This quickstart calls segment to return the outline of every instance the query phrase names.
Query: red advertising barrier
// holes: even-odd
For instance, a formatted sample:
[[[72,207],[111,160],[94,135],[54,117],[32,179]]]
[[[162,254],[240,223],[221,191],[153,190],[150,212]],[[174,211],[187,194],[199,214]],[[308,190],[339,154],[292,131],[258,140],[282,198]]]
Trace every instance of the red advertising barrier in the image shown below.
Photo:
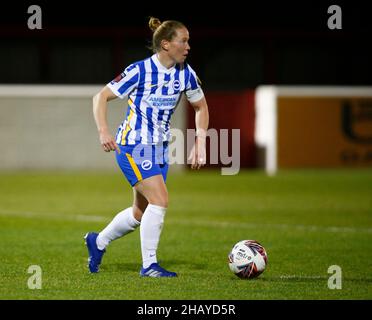
[[[229,143],[229,156],[231,153],[232,129],[240,129],[240,167],[256,167],[256,150],[254,138],[255,113],[254,102],[255,90],[244,90],[246,91],[228,92],[205,92],[206,97],[209,109],[209,115],[210,119],[209,124],[210,129],[216,129],[219,134],[221,129],[228,129]],[[195,113],[191,105],[187,113],[188,115],[187,128],[191,129],[195,129]],[[223,166],[219,156],[219,163],[216,165],[212,165],[208,164],[208,166]],[[209,154],[209,143],[207,143],[207,150],[208,160],[210,159]]]

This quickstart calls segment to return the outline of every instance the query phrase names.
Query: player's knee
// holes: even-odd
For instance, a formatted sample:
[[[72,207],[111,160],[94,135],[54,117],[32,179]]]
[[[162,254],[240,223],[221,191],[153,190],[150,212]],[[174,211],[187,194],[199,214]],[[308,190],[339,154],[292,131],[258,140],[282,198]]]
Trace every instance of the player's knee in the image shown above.
[[[167,208],[168,206],[168,199],[158,199],[154,200],[151,204],[156,205],[160,207]]]
[[[168,207],[168,199],[160,201],[161,202],[157,205],[164,208],[166,208]]]
[[[167,193],[164,193],[157,195],[149,199],[149,203],[155,205],[165,208],[169,207],[168,206],[168,195]]]
[[[142,210],[139,208],[135,206],[133,206],[133,214],[134,218],[138,221],[141,221],[144,211],[145,210]]]

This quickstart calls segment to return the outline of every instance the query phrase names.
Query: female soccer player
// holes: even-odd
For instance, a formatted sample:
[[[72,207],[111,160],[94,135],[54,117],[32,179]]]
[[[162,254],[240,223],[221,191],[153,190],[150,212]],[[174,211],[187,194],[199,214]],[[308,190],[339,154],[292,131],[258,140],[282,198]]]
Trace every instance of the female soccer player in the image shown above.
[[[205,142],[209,119],[207,103],[195,72],[185,61],[190,50],[188,29],[181,22],[170,20],[162,22],[158,19],[151,17],[149,21],[149,27],[153,31],[152,44],[153,55],[147,59],[131,64],[117,77],[103,88],[93,99],[93,111],[102,147],[106,152],[115,151],[117,162],[126,178],[133,188],[133,205],[117,214],[107,227],[99,233],[90,232],[86,234],[85,239],[89,254],[88,265],[91,273],[98,272],[105,249],[110,242],[132,232],[140,225],[141,250],[143,263],[139,275],[146,277],[174,277],[178,274],[166,270],[157,263],[157,249],[168,204],[168,192],[165,184],[168,170],[167,155],[170,136],[170,120],[183,92],[195,110],[196,140],[189,157],[192,169],[198,169],[206,163]],[[128,97],[128,107],[125,119],[118,129],[115,140],[111,135],[106,121],[107,102],[117,97],[121,98]]]

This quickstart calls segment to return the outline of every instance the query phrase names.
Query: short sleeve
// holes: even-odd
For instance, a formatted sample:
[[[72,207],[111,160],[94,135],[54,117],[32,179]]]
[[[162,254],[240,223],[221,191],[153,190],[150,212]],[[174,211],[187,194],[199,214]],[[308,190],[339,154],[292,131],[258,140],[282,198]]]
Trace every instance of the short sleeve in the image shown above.
[[[185,89],[186,96],[189,102],[193,103],[198,101],[204,97],[204,94],[202,89],[200,85],[200,81],[197,76],[194,70],[188,65],[187,64],[187,68],[188,80],[186,84],[186,91]]]
[[[109,83],[107,85],[115,95],[122,99],[135,89],[137,87],[139,78],[139,70],[137,66],[138,65],[133,64],[129,66],[125,69],[125,70]]]

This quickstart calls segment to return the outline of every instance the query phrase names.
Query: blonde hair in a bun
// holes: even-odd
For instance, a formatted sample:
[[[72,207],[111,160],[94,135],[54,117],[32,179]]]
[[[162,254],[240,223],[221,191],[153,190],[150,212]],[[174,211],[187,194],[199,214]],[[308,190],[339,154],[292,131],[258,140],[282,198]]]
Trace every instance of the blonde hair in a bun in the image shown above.
[[[178,21],[173,20],[169,20],[162,22],[156,17],[150,17],[148,24],[153,33],[152,42],[150,49],[155,53],[161,50],[161,41],[164,40],[171,41],[176,34],[177,30],[182,28],[186,28],[184,24]]]

